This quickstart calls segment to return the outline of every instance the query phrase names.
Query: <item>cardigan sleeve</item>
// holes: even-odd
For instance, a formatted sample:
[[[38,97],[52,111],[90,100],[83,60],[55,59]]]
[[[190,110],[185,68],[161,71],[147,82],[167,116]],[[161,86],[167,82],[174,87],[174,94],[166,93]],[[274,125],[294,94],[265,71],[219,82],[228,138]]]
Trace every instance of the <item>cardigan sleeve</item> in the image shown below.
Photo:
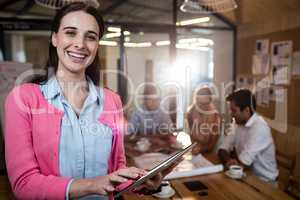
[[[124,116],[122,103],[120,99],[119,95],[116,95],[115,101],[116,99],[116,105],[118,112],[118,139],[119,137],[118,142],[117,149],[118,147],[117,154],[117,169],[124,168],[126,165],[126,160],[124,146],[124,135],[127,130],[127,124],[125,119]]]
[[[32,102],[28,96],[32,91],[21,90],[19,86],[11,92],[6,99],[5,106],[5,148],[6,164],[8,175],[12,189],[17,199],[65,199],[65,192],[70,179],[56,176],[54,175],[46,175],[41,173],[39,165],[37,161],[33,146],[32,137],[32,120],[30,112],[30,100]]]

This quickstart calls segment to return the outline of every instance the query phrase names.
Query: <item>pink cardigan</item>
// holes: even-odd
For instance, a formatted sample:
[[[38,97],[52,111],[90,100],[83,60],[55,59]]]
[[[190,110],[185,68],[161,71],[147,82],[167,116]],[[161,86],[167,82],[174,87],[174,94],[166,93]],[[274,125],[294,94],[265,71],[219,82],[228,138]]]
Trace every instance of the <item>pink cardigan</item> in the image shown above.
[[[5,147],[6,165],[9,179],[14,193],[18,199],[65,199],[65,193],[70,178],[66,177],[60,177],[59,170],[59,158],[58,160],[61,120],[64,113],[47,102],[43,96],[38,85],[34,84],[24,84],[13,89],[8,96],[5,103]],[[108,89],[104,89],[104,105],[102,114],[99,117],[99,122],[107,125],[112,129],[113,135],[112,149],[109,161],[109,173],[125,166],[126,162],[124,151],[123,140],[124,121],[121,101],[118,95]]]

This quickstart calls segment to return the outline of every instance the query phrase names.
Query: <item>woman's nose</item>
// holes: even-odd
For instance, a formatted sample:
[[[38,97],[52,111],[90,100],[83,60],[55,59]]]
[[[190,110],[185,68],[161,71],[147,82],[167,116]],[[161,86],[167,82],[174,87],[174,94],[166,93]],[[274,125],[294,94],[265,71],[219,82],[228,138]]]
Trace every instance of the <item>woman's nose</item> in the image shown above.
[[[76,36],[74,43],[75,43],[75,47],[79,48],[82,49],[80,48],[85,48],[85,41],[83,37],[79,36],[77,38]]]

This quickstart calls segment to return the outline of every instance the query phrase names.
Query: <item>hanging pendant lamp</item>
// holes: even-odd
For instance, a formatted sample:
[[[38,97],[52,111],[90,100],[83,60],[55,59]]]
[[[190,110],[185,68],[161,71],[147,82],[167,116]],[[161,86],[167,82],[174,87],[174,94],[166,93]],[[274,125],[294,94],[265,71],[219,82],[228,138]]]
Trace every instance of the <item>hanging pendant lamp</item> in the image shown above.
[[[35,0],[35,3],[41,6],[51,9],[59,9],[64,6],[71,3],[76,2],[84,2],[96,8],[100,7],[99,6],[99,2],[96,0]]]
[[[180,7],[180,10],[184,12],[198,14],[216,13],[227,12],[237,8],[237,4],[235,0],[184,0],[184,1]]]

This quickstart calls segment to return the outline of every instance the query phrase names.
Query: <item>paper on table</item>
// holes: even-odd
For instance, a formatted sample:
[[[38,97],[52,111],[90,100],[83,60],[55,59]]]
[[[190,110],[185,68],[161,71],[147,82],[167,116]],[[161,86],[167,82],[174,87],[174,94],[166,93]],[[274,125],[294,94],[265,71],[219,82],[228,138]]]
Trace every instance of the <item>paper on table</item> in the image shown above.
[[[205,167],[197,168],[192,170],[184,171],[173,171],[166,176],[165,175],[164,180],[167,180],[179,178],[188,177],[202,175],[215,173],[223,171],[223,165],[219,164],[220,165],[214,165]]]
[[[200,175],[215,173],[219,172],[223,170],[223,166],[221,165],[214,165],[200,154],[196,156],[194,156],[190,153],[189,153],[184,156],[184,160],[169,174],[163,179],[170,179]],[[136,166],[145,169],[150,169],[154,167],[161,162],[166,159],[169,155],[160,153],[147,153],[133,159],[135,160]]]
[[[178,178],[189,177],[193,176],[209,174],[218,172],[223,171],[223,165],[214,165],[200,154],[194,157],[191,153],[185,156],[185,160],[180,163],[175,169],[164,178],[166,180],[174,179]]]

